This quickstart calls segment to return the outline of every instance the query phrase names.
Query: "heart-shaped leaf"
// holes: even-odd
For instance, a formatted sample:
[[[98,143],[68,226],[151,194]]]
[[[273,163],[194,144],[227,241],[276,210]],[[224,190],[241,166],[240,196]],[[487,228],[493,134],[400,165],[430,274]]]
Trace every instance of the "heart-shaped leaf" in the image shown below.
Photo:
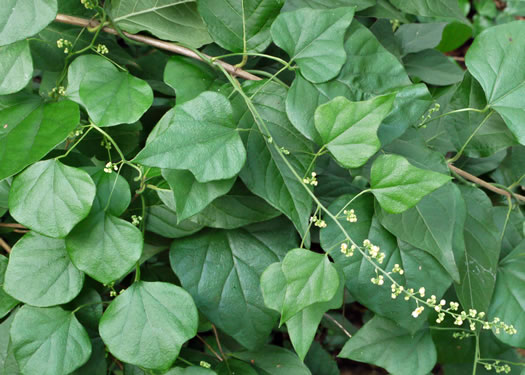
[[[75,266],[99,282],[107,284],[118,279],[128,273],[139,259],[142,253],[144,240],[139,229],[128,222],[104,212],[93,212],[85,220],[78,224],[66,238],[66,246],[70,257]]]
[[[469,71],[480,83],[485,93],[489,106],[497,111],[503,118],[510,129],[521,144],[525,144],[525,131],[522,121],[525,111],[522,100],[525,93],[525,73],[521,67],[525,62],[525,41],[523,37],[525,30],[525,22],[516,21],[487,29],[475,39],[465,58],[465,62]]]
[[[79,56],[70,66],[68,72],[68,83],[67,96],[78,103],[85,107],[92,121],[97,125],[102,127],[133,123],[139,120],[153,102],[153,93],[151,87],[144,81],[126,72],[121,72],[110,62],[104,58],[94,55]]]
[[[318,107],[315,113],[315,126],[321,137],[323,144],[340,164],[346,168],[358,168],[365,164],[371,156],[377,152],[381,145],[376,132],[384,119],[391,111],[396,94],[392,94],[374,98],[370,100],[361,102],[352,102],[343,97],[338,97],[329,102]]]
[[[57,160],[51,159],[33,164],[13,180],[9,197],[9,207],[11,215],[19,222],[35,231],[50,237],[64,238],[75,226],[89,214],[95,196],[96,188],[94,182],[86,172],[80,169],[67,166]]]
[[[414,206],[425,196],[429,194],[452,179],[450,176],[428,170],[421,169],[413,166],[404,158],[398,155],[391,154],[389,155],[381,155],[376,159],[372,165],[370,176],[370,184],[374,195],[379,202],[382,208],[391,213],[400,213]]]
[[[133,284],[123,293],[114,300],[104,313],[99,326],[100,335],[110,351],[115,357],[125,362],[149,369],[168,369],[177,358],[183,344],[197,334],[198,320],[198,312],[191,296],[183,289],[173,284],[158,282],[144,282],[140,281]]]
[[[347,57],[343,47],[344,35],[354,16],[355,8],[349,7],[336,9],[312,9],[306,8],[280,14],[271,27],[271,33],[275,44],[287,52],[292,60],[297,63],[303,76],[310,81],[316,83],[328,81],[336,76],[340,71]]]
[[[91,352],[91,344],[87,333],[72,312],[66,311],[58,307],[44,308],[32,307],[27,305],[18,310],[10,330],[10,334],[13,345],[15,357],[23,374],[32,375],[67,375],[82,365],[89,359]]]
[[[34,306],[45,307],[67,303],[74,299],[81,291],[84,281],[84,274],[73,265],[66,251],[64,240],[46,237],[30,231],[15,244],[9,259],[9,264],[6,271],[4,288],[10,295],[23,302]]]
[[[246,152],[232,117],[232,107],[227,98],[221,94],[213,92],[204,92],[194,99],[176,107],[174,116],[165,130],[153,137],[151,135],[144,149],[136,156],[135,161],[145,165],[171,169],[186,169],[191,171],[199,182],[206,182],[232,178],[240,171],[246,160]]]

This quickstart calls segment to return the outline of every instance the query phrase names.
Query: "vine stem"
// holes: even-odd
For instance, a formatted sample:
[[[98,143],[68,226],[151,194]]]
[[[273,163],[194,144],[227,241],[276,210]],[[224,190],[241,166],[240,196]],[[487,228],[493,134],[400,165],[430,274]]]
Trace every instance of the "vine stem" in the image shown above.
[[[335,318],[330,315],[326,313],[324,313],[324,317],[330,320],[331,321],[338,327],[350,338],[353,336],[346,330],[342,324],[338,322]]]
[[[260,81],[262,78],[236,67],[221,60],[215,59],[208,55],[196,52],[189,48],[140,34],[132,34],[123,32],[126,37],[132,40],[139,42],[161,49],[188,57],[201,61],[207,62],[205,59],[221,66],[226,71],[233,75],[247,80]],[[55,21],[61,23],[84,27],[96,27],[98,22],[78,17],[62,14],[57,14]],[[454,171],[466,179],[476,183],[498,194],[508,196],[509,194],[501,189],[493,189],[490,184],[473,176],[458,168],[449,165],[450,169],[454,168]],[[465,108],[458,110],[452,111],[436,117],[425,123],[427,123],[450,114],[469,111],[483,113],[486,109]],[[114,35],[119,35],[118,31],[110,27],[103,27],[101,31]],[[525,197],[517,194],[514,195],[520,200],[525,201]]]
[[[140,34],[131,34],[126,32],[122,32],[126,37],[132,40],[146,44],[161,49],[178,54],[202,61],[205,61],[200,55],[189,48]],[[87,19],[63,14],[57,14],[55,21],[61,23],[84,27],[96,27],[99,23],[96,21],[91,21]],[[262,79],[261,78],[225,62],[218,60],[215,62],[220,65],[229,73],[244,79],[257,81]],[[117,30],[110,27],[104,26],[101,30],[107,33],[118,36],[119,34]],[[201,54],[206,58],[212,59],[210,55]]]
[[[11,252],[11,248],[7,242],[2,238],[0,236],[0,247],[2,247],[6,252],[6,253],[10,254]]]
[[[449,169],[456,173],[462,177],[481,186],[486,189],[498,194],[505,196],[510,199],[514,196],[518,200],[525,202],[525,196],[518,194],[512,194],[500,188],[496,187],[489,183],[471,174],[456,167],[452,164],[449,164]]]
[[[458,152],[453,158],[449,160],[449,163],[453,163],[459,159],[462,155],[464,151],[474,137],[477,133],[479,131],[492,115],[495,111],[491,111],[481,122],[471,135],[469,137]]]

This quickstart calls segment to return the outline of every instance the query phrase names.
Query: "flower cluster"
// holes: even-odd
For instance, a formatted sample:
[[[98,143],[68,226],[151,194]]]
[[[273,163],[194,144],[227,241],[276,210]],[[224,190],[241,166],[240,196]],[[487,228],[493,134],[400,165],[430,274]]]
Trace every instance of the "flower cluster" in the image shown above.
[[[497,374],[498,373],[502,373],[502,372],[506,373],[510,373],[512,369],[511,369],[510,365],[506,364],[500,365],[500,361],[494,361],[494,363],[484,363],[484,365],[485,369],[489,371],[491,370],[495,370]]]
[[[421,118],[420,125],[421,126],[425,127],[425,122],[429,121],[432,117],[434,113],[439,111],[440,109],[440,105],[439,103],[435,103],[434,107],[428,110],[427,114],[422,116]]]
[[[318,219],[317,215],[315,215],[310,218],[310,222],[314,223],[315,226],[321,228],[326,228],[327,225],[325,221],[320,218],[320,216]]]
[[[204,368],[209,369],[211,368],[211,364],[205,361],[200,361],[199,365]]]
[[[83,128],[79,128],[75,130],[70,133],[68,137],[71,138],[77,137],[83,134]]]
[[[385,254],[382,252],[380,252],[380,247],[376,245],[374,245],[367,239],[366,238],[363,242],[363,246],[368,253],[370,257],[370,258],[375,259],[381,264],[385,258]]]
[[[380,286],[384,284],[384,276],[382,275],[378,275],[377,277],[371,278],[371,282],[376,285],[378,285]]]
[[[403,292],[404,288],[403,286],[396,284],[392,284],[391,287],[392,294],[391,295],[392,299],[395,299]]]
[[[103,44],[98,44],[95,48],[95,52],[102,55],[109,53],[109,51],[107,47]]]
[[[57,43],[57,47],[60,49],[64,49],[64,53],[67,54],[69,53],[73,46],[72,42],[68,41],[70,40],[62,39],[63,38],[59,39],[58,39],[56,43]]]
[[[81,4],[87,9],[94,9],[97,5],[97,0],[81,0]]]
[[[100,144],[100,145],[108,150],[108,151],[111,150],[112,146],[111,142],[105,137],[104,136]]]
[[[116,163],[109,162],[105,165],[104,172],[109,174],[112,173],[112,170],[118,171],[118,168]]]
[[[311,177],[307,177],[303,179],[303,181],[306,185],[307,184],[314,186],[317,186],[318,184],[318,182],[316,178],[317,174],[314,172],[312,172],[311,175]]]
[[[61,96],[65,96],[66,94],[66,90],[64,86],[59,86],[54,88],[47,94],[51,97],[54,98],[58,98]]]
[[[340,247],[341,251],[341,253],[345,255],[347,257],[351,257],[353,256],[355,251],[357,248],[358,247],[354,244],[353,243],[349,249],[347,243],[342,243]]]
[[[353,223],[357,222],[357,217],[355,213],[354,209],[350,209],[352,210],[344,210],[344,215],[346,216],[346,220],[351,223]]]
[[[132,215],[131,217],[132,221],[132,225],[137,226],[140,224],[142,220],[142,216]]]

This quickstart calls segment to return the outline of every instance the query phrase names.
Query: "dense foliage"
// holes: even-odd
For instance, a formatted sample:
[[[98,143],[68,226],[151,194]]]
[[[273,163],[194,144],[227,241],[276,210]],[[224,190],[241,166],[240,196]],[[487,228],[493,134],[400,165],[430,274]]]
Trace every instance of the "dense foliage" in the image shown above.
[[[525,233],[521,191],[525,186],[525,29],[523,0],[192,0],[3,0],[0,10],[0,243],[5,255],[0,255],[0,374],[49,375],[162,374],[169,375],[335,375],[350,369],[399,375],[523,373],[519,348],[525,348]]]

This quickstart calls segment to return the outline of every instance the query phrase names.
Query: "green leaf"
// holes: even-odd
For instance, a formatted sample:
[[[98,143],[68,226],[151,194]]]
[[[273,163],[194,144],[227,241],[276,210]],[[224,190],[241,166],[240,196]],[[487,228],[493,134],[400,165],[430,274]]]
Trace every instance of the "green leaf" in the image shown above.
[[[15,316],[16,312],[14,312],[5,319],[0,324],[0,375],[21,375],[18,365],[14,356],[12,341],[10,337],[10,329]]]
[[[330,9],[346,7],[355,7],[355,11],[360,11],[367,8],[374,6],[377,0],[333,0],[328,3],[322,0],[287,0],[281,11],[286,12],[304,8],[319,9]]]
[[[92,351],[91,356],[88,361],[81,367],[74,371],[71,375],[107,375],[107,369],[106,354],[105,346],[101,339],[97,338],[91,340],[92,347]]]
[[[90,174],[96,186],[96,193],[91,213],[105,211],[112,215],[119,216],[123,214],[128,207],[131,201],[131,193],[129,184],[124,177],[117,173],[106,173],[98,168],[96,173]]]
[[[47,307],[66,303],[74,299],[81,291],[84,281],[84,274],[72,264],[66,250],[64,240],[46,237],[30,231],[16,243],[12,250],[5,276],[4,290],[13,297],[32,306]]]
[[[257,369],[260,374],[283,375],[312,375],[309,370],[295,354],[281,347],[269,345],[265,345],[256,351],[250,352],[251,351],[237,352],[233,353],[232,356],[251,363]]]
[[[434,257],[428,253],[399,240],[380,225],[379,221],[374,215],[374,203],[370,194],[356,199],[348,208],[353,209],[359,221],[352,223],[348,222],[345,216],[340,217],[338,221],[352,239],[359,245],[367,239],[379,247],[385,255],[384,261],[380,266],[389,273],[397,263],[404,271],[403,275],[392,272],[391,276],[406,289],[424,287],[429,295],[435,295],[439,299],[451,285],[451,278]],[[371,283],[371,279],[377,277],[375,267],[357,251],[350,258],[340,252],[340,244],[345,242],[346,238],[335,222],[327,219],[327,227],[321,230],[320,240],[322,248],[326,250],[337,264],[342,266],[345,276],[346,288],[357,301],[375,313],[393,320],[402,327],[412,332],[418,331],[425,322],[430,310],[425,310],[418,319],[414,319],[411,314],[417,306],[413,300],[405,301],[402,295],[392,300],[390,285],[379,286]],[[333,202],[328,209],[334,214],[340,211],[355,195],[345,195]]]
[[[495,284],[501,245],[499,232],[494,223],[493,216],[492,204],[489,198],[482,190],[468,186],[459,186],[467,208],[467,217],[464,230],[465,246],[465,257],[458,265],[460,276],[460,283],[455,285],[457,295],[464,309],[475,309],[479,311],[487,312],[491,299]]]
[[[497,336],[500,341],[512,346],[525,347],[525,292],[522,286],[525,279],[525,241],[523,241],[508,255],[499,262],[495,288],[489,312],[490,319],[497,317],[507,324],[511,324],[517,329],[517,334],[513,335],[509,335],[503,332]]]
[[[288,252],[282,263],[282,271],[285,277],[287,287],[282,306],[281,320],[281,324],[287,321],[303,309],[317,303],[330,301],[335,295],[338,289],[340,282],[337,271],[326,255],[319,254],[303,249],[295,249]]]
[[[11,184],[11,179],[5,179],[0,181],[0,217],[4,215],[8,210],[8,202],[9,192]]]
[[[183,287],[192,295],[199,310],[220,329],[246,347],[255,349],[266,341],[277,319],[277,314],[265,306],[260,288],[260,276],[269,265],[282,259],[289,249],[297,246],[296,239],[290,236],[291,227],[277,221],[277,225],[248,227],[244,229],[228,231],[208,230],[188,238],[175,240],[170,251],[171,266],[181,281]]]
[[[258,373],[252,366],[245,362],[238,360],[230,358],[227,364],[223,362],[216,368],[218,375],[230,375],[231,373],[235,374],[250,375],[258,375]]]
[[[97,125],[102,127],[137,122],[153,102],[153,93],[151,87],[144,81],[126,72],[121,72],[110,62],[102,57],[94,55],[85,55],[77,58],[70,66],[68,72],[68,80],[69,84],[66,93],[68,97],[85,107],[92,121]]]
[[[372,165],[370,177],[370,183],[372,192],[380,204],[383,209],[390,213],[400,213],[414,206],[425,196],[436,190],[447,182],[451,180],[449,176],[439,173],[414,167],[404,158],[398,155],[391,154],[389,155],[381,155],[376,159]]]
[[[415,23],[413,24],[407,24],[401,25],[395,33],[395,37],[399,44],[402,56],[410,53],[414,53],[429,49],[435,48],[441,41],[443,32],[448,23]]]
[[[86,330],[91,337],[99,337],[98,328],[99,322],[102,316],[103,310],[103,302],[101,297],[96,290],[86,285],[77,297],[66,306],[67,310],[74,310],[81,307],[76,313],[76,317]]]
[[[15,43],[0,47],[0,95],[4,95],[14,93],[20,91],[28,84],[32,77],[33,71],[33,64],[28,41],[20,41]]]
[[[502,118],[496,113],[491,114],[485,121],[485,119],[490,113],[462,112],[448,116],[445,122],[450,138],[457,150],[460,150],[465,143],[467,145],[464,150],[464,155],[475,158],[486,157],[516,144],[516,140],[505,124]],[[484,108],[487,103],[482,89],[478,82],[468,73],[466,73],[463,81],[454,94],[448,106],[442,110],[447,112],[464,108]]]
[[[382,142],[390,141],[401,135],[408,127],[417,123],[432,101],[425,84],[413,85],[399,60],[384,48],[369,29],[357,22],[352,22],[346,34],[344,48],[348,57],[339,75],[334,79],[328,82],[314,85],[297,73],[286,100],[286,111],[293,125],[306,137],[320,143],[320,138],[314,124],[314,114],[317,107],[339,96],[343,96],[352,101],[360,101],[370,99],[379,95],[397,92],[393,110],[379,129],[379,137]]]
[[[245,40],[247,52],[263,52],[271,42],[270,27],[279,13],[279,12],[285,0],[197,0],[198,8],[200,14],[206,23],[209,31],[216,43],[225,49],[234,52],[243,52],[244,48],[244,42]]]
[[[4,287],[5,275],[8,264],[8,259],[2,255],[0,255],[0,320],[7,315],[19,302],[11,296],[5,292]]]
[[[146,219],[146,228],[147,230],[167,238],[179,238],[188,236],[201,230],[205,226],[188,220],[180,223],[175,212],[169,208],[163,205],[156,205],[148,208]]]
[[[149,166],[172,169],[186,169],[191,171],[199,182],[206,182],[232,178],[240,171],[246,160],[246,152],[232,117],[232,108],[230,102],[221,94],[213,92],[204,92],[194,99],[176,107],[176,111],[167,128],[162,132],[150,137],[145,147],[136,157],[134,161]]]
[[[236,177],[224,180],[211,181],[206,183],[199,183],[191,172],[183,170],[167,169],[163,169],[162,174],[164,178],[168,183],[173,192],[175,203],[175,209],[179,221],[182,221],[200,212],[214,200],[219,197],[227,193],[233,187]]]
[[[379,149],[381,145],[377,133],[380,124],[392,109],[396,94],[377,97],[368,101],[352,102],[343,97],[338,97],[329,102],[318,107],[315,113],[315,125],[324,145],[344,168],[358,168],[365,164]]]
[[[9,207],[11,215],[20,223],[35,231],[50,237],[63,238],[72,230],[74,226],[85,218],[89,214],[95,195],[96,187],[89,175],[82,170],[67,166],[55,159],[51,159],[33,164],[13,180],[9,197]]]
[[[149,369],[168,369],[178,356],[182,345],[197,334],[198,318],[197,308],[190,295],[180,287],[171,284],[159,282],[142,282],[136,282],[114,300],[105,312],[100,322],[99,330],[102,338],[112,354],[122,361]]]
[[[36,34],[54,20],[57,13],[57,0],[5,0],[0,11],[0,46],[7,45],[27,38]]]
[[[175,90],[177,103],[178,105],[193,99],[204,91],[219,91],[221,83],[218,79],[218,73],[207,64],[192,59],[180,56],[172,56],[167,63],[164,72],[164,81]]]
[[[318,83],[327,81],[338,75],[347,57],[343,48],[344,36],[353,18],[355,8],[348,7],[335,9],[314,9],[306,8],[280,14],[271,27],[271,33],[275,44],[287,52],[291,59],[297,63],[303,76],[310,81]]]
[[[340,371],[336,362],[332,357],[331,353],[324,349],[318,341],[314,341],[304,361],[305,363],[314,374],[319,375],[340,375]]]
[[[107,284],[120,278],[125,275],[131,270],[142,254],[144,240],[140,231],[130,223],[104,212],[93,212],[85,220],[78,224],[66,238],[66,248],[73,263],[76,267],[103,284]]]
[[[489,106],[497,111],[503,118],[509,128],[521,144],[525,144],[525,132],[521,120],[525,112],[522,101],[525,91],[525,73],[521,68],[525,58],[525,41],[522,37],[525,31],[525,23],[517,21],[490,28],[476,37],[465,58],[465,62],[469,71],[480,83],[485,93]]]
[[[361,362],[370,363],[384,368],[393,375],[411,374],[416,375],[425,375],[429,373],[436,363],[437,353],[428,328],[421,329],[414,334],[398,326],[392,320],[376,316],[368,322],[346,343],[338,357],[345,358]]]
[[[240,128],[253,130],[243,134],[248,156],[245,166],[241,172],[240,177],[250,191],[264,199],[271,205],[286,215],[294,224],[299,233],[306,233],[307,226],[312,207],[311,197],[291,171],[277,151],[273,143],[269,143],[261,134],[242,98],[237,97],[234,106]],[[286,158],[300,176],[304,176],[312,160],[312,145],[289,123],[284,107],[286,91],[283,87],[275,83],[269,83],[262,87],[266,82],[260,83],[249,83],[245,88],[247,95],[255,95],[252,100],[255,107],[269,129],[275,143],[291,152]]]
[[[111,3],[111,13],[113,17],[113,21],[124,30],[134,34],[143,31],[147,31],[161,39],[180,42],[197,48],[212,41],[208,33],[201,17],[197,12],[196,0],[113,0]]]
[[[344,285],[342,272],[339,272],[339,283],[338,290],[330,301],[326,302],[320,302],[309,305],[293,316],[286,323],[290,339],[295,350],[299,357],[303,361],[313,341],[318,327],[325,312],[331,309],[339,308],[343,302],[343,295]],[[273,263],[264,272],[261,277],[261,288],[265,303],[269,307],[281,313],[287,294],[287,281],[282,268],[282,263]]]
[[[79,106],[70,101],[50,102],[45,103],[37,96],[32,96],[25,94],[18,94],[10,97],[6,105],[0,105],[0,144],[0,180],[10,176],[18,172],[28,165],[39,160],[60,143],[67,138],[70,132],[76,128],[80,120]]]
[[[382,210],[377,213],[381,223],[386,229],[402,240],[429,253],[443,266],[455,281],[459,283],[459,275],[454,255],[460,256],[464,254],[462,233],[465,220],[465,204],[456,186],[452,184],[447,184],[421,200],[417,206],[410,209],[401,214],[389,214]]]
[[[459,20],[465,23],[469,22],[463,15],[457,0],[435,0],[431,2],[418,0],[391,0],[392,4],[404,12],[420,16],[429,17],[438,17],[446,19],[452,19]]]
[[[403,59],[403,62],[406,70],[410,77],[416,78],[429,84],[440,86],[447,86],[462,81],[464,74],[464,72],[458,64],[440,52],[432,49],[428,49],[423,51],[406,55]]]
[[[32,307],[26,305],[20,309],[16,315],[11,327],[10,333],[13,344],[14,354],[22,373],[28,375],[67,375],[82,365],[89,359],[91,352],[91,344],[87,333],[77,320],[72,312],[65,311],[58,307],[44,308]]]

